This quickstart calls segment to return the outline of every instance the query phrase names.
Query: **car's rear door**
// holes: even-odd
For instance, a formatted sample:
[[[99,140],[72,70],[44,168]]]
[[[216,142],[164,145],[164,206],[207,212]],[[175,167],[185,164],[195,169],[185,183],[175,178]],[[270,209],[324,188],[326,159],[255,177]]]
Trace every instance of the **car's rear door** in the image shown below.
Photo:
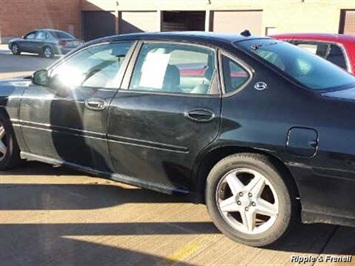
[[[42,53],[42,50],[45,44],[45,43],[49,36],[45,31],[37,31],[35,38],[33,42],[34,43],[33,50],[34,48],[33,52],[40,53]]]
[[[34,156],[39,156],[43,159],[50,158],[73,164],[109,172],[110,164],[106,137],[107,127],[108,107],[120,84],[123,74],[125,57],[131,46],[132,42],[119,42],[97,44],[81,50],[49,70],[51,83],[50,88],[33,85],[26,90],[21,101],[20,112],[21,126],[24,140],[27,145],[27,152]]]
[[[171,42],[144,42],[134,55],[135,63],[130,64],[121,89],[117,93],[113,99],[109,109],[108,142],[110,153],[115,171],[125,178],[131,178],[140,185],[157,188],[161,190],[185,190],[191,180],[189,179],[194,161],[201,150],[214,141],[219,132],[221,103],[219,84],[216,72],[216,50],[204,46]]]

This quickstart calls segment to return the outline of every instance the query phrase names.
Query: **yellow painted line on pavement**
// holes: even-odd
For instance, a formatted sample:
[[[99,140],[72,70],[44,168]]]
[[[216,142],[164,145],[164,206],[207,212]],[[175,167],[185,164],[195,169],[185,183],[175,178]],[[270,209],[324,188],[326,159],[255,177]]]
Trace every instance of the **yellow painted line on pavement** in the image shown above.
[[[183,259],[186,258],[194,253],[198,250],[201,245],[198,242],[194,241],[189,243],[175,253],[172,254],[167,257],[166,258],[160,265],[173,265],[176,263],[177,263]]]

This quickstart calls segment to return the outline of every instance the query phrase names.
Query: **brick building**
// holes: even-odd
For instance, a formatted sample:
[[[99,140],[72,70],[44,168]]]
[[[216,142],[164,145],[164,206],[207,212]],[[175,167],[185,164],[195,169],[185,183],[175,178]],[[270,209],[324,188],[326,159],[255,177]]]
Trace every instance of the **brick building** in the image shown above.
[[[5,43],[10,37],[21,36],[30,31],[37,28],[51,28],[64,30],[77,36],[81,36],[81,0],[0,0],[0,39]]]
[[[254,35],[263,35],[273,33],[296,32],[317,32],[344,33],[355,35],[355,0],[229,0],[60,0],[1,0],[0,25],[0,37],[4,43],[9,37],[22,35],[35,28],[52,28],[65,30],[80,38],[87,40],[103,36],[121,33],[151,31],[194,30],[204,30],[220,32],[238,32],[248,28]]]

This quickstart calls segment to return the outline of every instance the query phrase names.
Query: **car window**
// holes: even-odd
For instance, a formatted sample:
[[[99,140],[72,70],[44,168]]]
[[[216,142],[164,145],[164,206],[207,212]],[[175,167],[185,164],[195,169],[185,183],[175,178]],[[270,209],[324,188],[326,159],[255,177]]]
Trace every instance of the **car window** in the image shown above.
[[[50,32],[53,37],[57,39],[73,39],[76,37],[74,37],[68,33],[60,31],[52,31]]]
[[[238,46],[257,58],[270,64],[282,71],[286,75],[305,86],[308,89],[320,91],[327,91],[345,89],[355,86],[355,77],[331,63],[313,54],[298,48],[288,43],[270,39],[261,39],[257,40],[249,40],[234,44]]]
[[[330,49],[326,57],[326,59],[334,64],[335,64],[342,68],[347,70],[346,58],[344,52],[338,45],[332,44],[330,46]]]
[[[28,34],[24,37],[24,39],[29,40],[33,40],[35,38],[36,34],[36,32],[32,32]]]
[[[215,70],[215,52],[211,49],[193,45],[170,43],[145,43],[141,48],[133,73],[129,89],[170,93],[211,94],[219,93],[211,89],[211,85]]]
[[[223,55],[222,58],[222,64],[223,80],[225,92],[226,93],[232,92],[237,90],[243,86],[248,80],[250,76],[248,72],[239,64],[232,59],[228,57]]]
[[[347,69],[346,60],[346,59],[345,55],[343,51],[338,45],[334,44],[321,42],[299,41],[298,40],[294,42],[297,46],[313,53],[323,58],[344,69]]]
[[[38,32],[37,33],[35,39],[42,40],[46,39],[47,38],[47,34],[45,32],[41,31],[40,31]]]
[[[318,55],[324,58],[325,58],[328,50],[328,44],[320,43],[312,43],[296,42],[295,45],[314,54]]]
[[[119,84],[117,79],[121,65],[131,45],[131,42],[119,43],[105,44],[93,46],[80,51],[72,56],[66,61],[56,67],[50,72],[50,76],[54,78],[54,77],[67,86],[74,88],[79,86],[83,87],[98,88],[118,88]]]

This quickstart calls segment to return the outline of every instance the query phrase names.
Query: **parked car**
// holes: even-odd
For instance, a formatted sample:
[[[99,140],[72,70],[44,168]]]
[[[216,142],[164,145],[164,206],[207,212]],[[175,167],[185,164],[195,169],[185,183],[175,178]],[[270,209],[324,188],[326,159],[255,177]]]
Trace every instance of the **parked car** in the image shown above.
[[[355,226],[355,124],[353,115],[355,111],[355,77],[323,59],[286,42],[268,38],[193,32],[186,33],[133,34],[108,37],[87,43],[74,52],[67,55],[47,69],[36,71],[32,77],[2,81],[0,85],[0,168],[4,170],[17,165],[21,159],[35,160],[56,165],[61,164],[115,180],[162,192],[189,196],[193,201],[205,203],[215,225],[231,239],[253,246],[265,246],[277,241],[296,223],[300,215],[304,223],[328,223]]]
[[[290,34],[285,34],[271,35],[270,37],[286,41],[296,45],[309,51],[335,64],[351,73],[355,76],[355,36],[339,34],[315,33],[292,33]]]
[[[42,56],[48,58],[52,58],[56,54],[65,54],[84,43],[83,41],[77,39],[73,36],[66,32],[58,30],[50,29],[38,29],[28,33],[24,36],[20,38],[16,38],[12,39],[8,42],[8,46],[14,55],[20,55],[22,52],[37,53]]]

